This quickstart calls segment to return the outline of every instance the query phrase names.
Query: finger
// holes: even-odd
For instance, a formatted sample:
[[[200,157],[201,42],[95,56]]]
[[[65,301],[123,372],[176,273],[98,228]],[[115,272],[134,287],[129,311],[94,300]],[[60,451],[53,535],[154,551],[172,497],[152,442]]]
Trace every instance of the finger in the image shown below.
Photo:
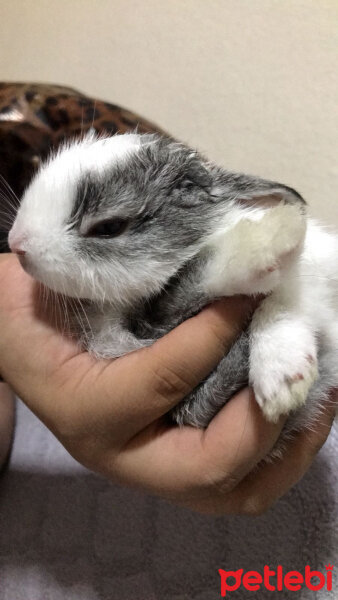
[[[187,320],[151,346],[115,362],[114,370],[119,382],[120,404],[117,408],[120,415],[124,413],[136,421],[138,431],[166,413],[198,385],[217,365],[223,356],[226,355],[234,341],[244,327],[252,313],[259,303],[259,299],[244,297],[232,297],[214,303],[195,316]],[[135,376],[138,392],[133,397],[130,393],[131,372]],[[110,368],[106,372],[107,377],[111,376]]]
[[[277,440],[283,423],[276,424],[268,423],[264,418],[250,390],[246,389],[237,394],[222,410],[205,431],[189,427],[165,427],[159,423],[153,424],[136,436],[121,451],[117,458],[108,452],[102,458],[102,470],[107,476],[120,478],[123,482],[144,487],[168,497],[175,495],[175,500],[186,498],[188,492],[189,500],[213,497],[223,501],[225,493],[230,491],[271,449]]]
[[[272,505],[303,477],[313,461],[316,455],[325,442],[330,432],[335,415],[338,401],[338,393],[334,397],[334,402],[327,403],[314,429],[310,430],[305,430],[298,434],[289,445],[282,458],[272,463],[263,465],[256,471],[249,474],[227,497],[219,498],[213,503],[204,503],[205,510],[218,513],[225,513],[258,515],[264,512]]]

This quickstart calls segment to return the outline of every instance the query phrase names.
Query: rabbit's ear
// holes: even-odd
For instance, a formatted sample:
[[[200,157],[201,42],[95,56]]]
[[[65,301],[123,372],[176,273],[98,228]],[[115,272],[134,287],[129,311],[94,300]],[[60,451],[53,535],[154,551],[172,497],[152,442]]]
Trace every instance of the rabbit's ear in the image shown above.
[[[225,199],[232,200],[239,204],[247,206],[274,206],[280,202],[296,205],[305,210],[306,202],[298,192],[292,188],[282,184],[272,181],[266,180],[256,177],[243,174],[231,173],[223,170],[222,172],[218,171],[214,178],[214,185],[211,192],[212,196],[217,197],[221,196]]]

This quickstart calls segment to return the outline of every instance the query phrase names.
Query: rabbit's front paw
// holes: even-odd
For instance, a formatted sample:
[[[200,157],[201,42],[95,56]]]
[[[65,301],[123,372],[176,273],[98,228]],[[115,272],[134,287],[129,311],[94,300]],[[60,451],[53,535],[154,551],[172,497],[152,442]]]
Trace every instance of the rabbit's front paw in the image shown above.
[[[288,413],[301,407],[306,401],[310,389],[314,382],[318,378],[317,360],[314,353],[307,353],[295,360],[292,351],[286,356],[265,356],[265,361],[262,356],[260,364],[251,364],[250,375],[251,383],[253,386],[256,400],[261,408],[267,420],[273,422],[277,422],[280,416]]]

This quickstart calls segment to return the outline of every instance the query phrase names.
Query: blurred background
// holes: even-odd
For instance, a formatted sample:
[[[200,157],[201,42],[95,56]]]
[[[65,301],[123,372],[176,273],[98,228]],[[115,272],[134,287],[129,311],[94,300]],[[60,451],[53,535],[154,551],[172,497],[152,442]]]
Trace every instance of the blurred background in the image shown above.
[[[338,0],[86,0],[12,0],[0,4],[1,39],[0,80],[50,82],[69,85],[93,96],[122,105],[153,121],[176,137],[204,151],[210,158],[231,169],[247,171],[284,182],[298,189],[309,202],[313,215],[338,225],[337,191],[338,187],[338,74],[337,61],[338,39]]]

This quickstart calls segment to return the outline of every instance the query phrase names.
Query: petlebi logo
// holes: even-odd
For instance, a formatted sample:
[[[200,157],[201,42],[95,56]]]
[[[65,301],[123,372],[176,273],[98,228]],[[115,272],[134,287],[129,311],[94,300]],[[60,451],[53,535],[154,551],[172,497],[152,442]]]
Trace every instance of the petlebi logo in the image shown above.
[[[253,571],[248,571],[244,572],[244,569],[239,569],[235,571],[228,571],[221,569],[218,570],[221,580],[221,597],[226,597],[231,598],[231,593],[239,589],[250,591],[257,591],[264,588],[270,591],[286,591],[284,590],[297,591],[306,588],[312,591],[318,591],[324,589],[332,591],[332,574],[334,566],[331,564],[325,565],[326,573],[314,570],[308,565],[305,566],[304,572],[294,570],[285,572],[282,566],[280,565],[273,569],[266,565],[264,567],[263,572]]]

